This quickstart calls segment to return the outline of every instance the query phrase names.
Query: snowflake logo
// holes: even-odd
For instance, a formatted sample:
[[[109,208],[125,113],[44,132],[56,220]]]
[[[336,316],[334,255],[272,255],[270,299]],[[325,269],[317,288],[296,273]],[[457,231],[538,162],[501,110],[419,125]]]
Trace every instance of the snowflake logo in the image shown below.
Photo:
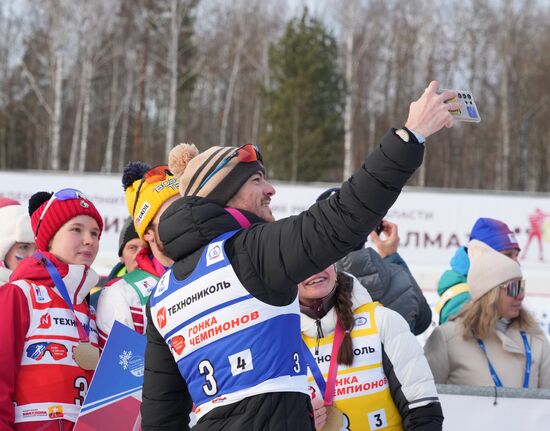
[[[133,356],[132,351],[128,351],[124,350],[119,356],[119,365],[121,365],[124,370],[127,370],[129,362],[129,361],[132,357]]]

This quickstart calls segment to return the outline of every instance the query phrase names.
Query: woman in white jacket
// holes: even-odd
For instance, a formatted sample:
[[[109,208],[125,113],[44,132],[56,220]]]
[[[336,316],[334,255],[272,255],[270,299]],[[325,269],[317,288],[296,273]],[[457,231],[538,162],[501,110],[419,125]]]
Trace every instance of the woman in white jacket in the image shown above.
[[[379,429],[404,430],[442,430],[443,417],[433,378],[421,348],[404,319],[397,313],[372,300],[367,291],[354,276],[344,273],[336,273],[333,265],[323,271],[307,279],[299,285],[303,337],[309,370],[308,374],[317,428],[354,431]]]

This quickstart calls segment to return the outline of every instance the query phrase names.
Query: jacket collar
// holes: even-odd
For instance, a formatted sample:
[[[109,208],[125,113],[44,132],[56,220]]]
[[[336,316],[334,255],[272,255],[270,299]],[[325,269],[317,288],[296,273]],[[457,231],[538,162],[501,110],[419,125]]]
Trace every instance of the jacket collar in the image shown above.
[[[44,251],[40,252],[49,260],[53,263],[60,275],[74,304],[81,303],[93,287],[97,284],[99,277],[96,272],[86,265],[67,264],[56,258],[53,254]],[[33,283],[43,285],[54,289],[58,295],[62,296],[50,276],[44,264],[38,259],[34,257],[30,257],[23,260],[10,277],[10,281],[23,280]]]
[[[508,327],[505,332],[495,330],[496,335],[501,342],[504,350],[513,353],[519,354],[525,357],[525,349],[522,337],[521,338],[520,329],[517,322],[513,321]]]
[[[160,238],[163,242],[165,255],[177,262],[192,254],[197,252],[221,234],[242,228],[235,218],[220,205],[205,198],[193,196],[191,197],[184,197],[173,202],[162,215],[159,227]],[[266,221],[247,211],[240,210],[247,219],[253,224]]]
[[[137,267],[142,270],[148,273],[160,278],[166,271],[158,261],[156,266],[153,260],[154,258],[150,249],[148,248],[142,248],[136,256]],[[161,273],[161,266],[163,269]]]
[[[372,302],[372,299],[366,288],[352,275],[345,273],[353,279],[352,302],[352,307],[354,311],[365,304]],[[322,319],[319,319],[321,326],[322,332],[327,336],[331,334],[335,331],[337,318],[336,311],[333,306]],[[316,337],[317,333],[316,319],[313,319],[301,312],[301,328],[303,334],[309,337]]]

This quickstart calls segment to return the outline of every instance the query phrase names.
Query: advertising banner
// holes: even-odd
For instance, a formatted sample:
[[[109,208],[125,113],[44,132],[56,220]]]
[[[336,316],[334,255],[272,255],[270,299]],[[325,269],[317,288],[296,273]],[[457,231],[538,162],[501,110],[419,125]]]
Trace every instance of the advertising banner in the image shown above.
[[[550,334],[550,194],[464,191],[407,187],[385,217],[398,225],[401,242],[398,250],[409,266],[419,284],[431,302],[435,303],[437,282],[442,273],[449,268],[449,262],[459,246],[467,244],[472,226],[479,217],[495,218],[505,222],[515,233],[521,248],[520,261],[527,284],[527,305],[537,316],[546,332]],[[98,257],[93,267],[102,275],[107,275],[112,267],[117,262],[118,236],[124,220],[128,215],[120,175],[104,174],[76,174],[30,171],[26,172],[0,172],[0,195],[17,199],[25,205],[32,194],[39,190],[54,191],[67,187],[77,188],[87,195],[96,205],[103,216],[105,224]],[[276,193],[272,200],[272,208],[276,219],[296,214],[308,208],[324,190],[337,185],[320,183],[304,185],[274,182]]]

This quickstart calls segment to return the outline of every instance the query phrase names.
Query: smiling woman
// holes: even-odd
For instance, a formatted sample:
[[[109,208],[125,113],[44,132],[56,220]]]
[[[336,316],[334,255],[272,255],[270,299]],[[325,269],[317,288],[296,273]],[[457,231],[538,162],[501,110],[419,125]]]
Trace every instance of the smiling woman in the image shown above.
[[[93,204],[76,189],[64,189],[55,193],[39,192],[30,197],[29,209],[37,250],[33,256],[23,259],[12,275],[10,283],[0,287],[0,338],[7,341],[5,348],[0,350],[0,399],[5,400],[0,409],[0,428],[27,431],[41,429],[72,430],[99,358],[98,339],[93,312],[89,307],[86,297],[98,280],[98,276],[90,267],[97,255],[103,224],[102,218]]]
[[[316,429],[334,430],[347,429],[358,431],[382,428],[395,430],[406,429],[440,430],[443,418],[433,378],[420,346],[403,318],[395,312],[372,300],[367,290],[351,275],[334,270],[336,266],[332,265],[298,284],[302,335],[307,351],[306,358]]]
[[[480,241],[474,240],[468,244],[468,253],[471,264],[468,276],[468,283],[472,299],[455,319],[436,328],[426,342],[425,351],[437,383],[458,384],[478,386],[497,386],[533,388],[550,388],[550,344],[531,315],[522,305],[525,294],[525,284],[519,264],[510,258],[496,251]]]

